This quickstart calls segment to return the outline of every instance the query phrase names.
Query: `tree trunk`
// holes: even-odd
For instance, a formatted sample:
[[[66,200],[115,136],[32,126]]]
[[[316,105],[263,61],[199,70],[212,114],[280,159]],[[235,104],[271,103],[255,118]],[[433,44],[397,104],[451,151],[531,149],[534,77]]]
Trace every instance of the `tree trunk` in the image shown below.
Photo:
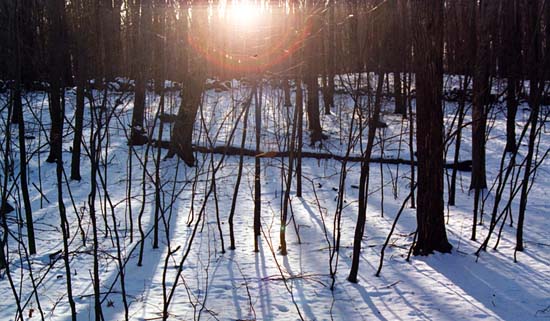
[[[509,77],[507,87],[507,109],[506,142],[505,151],[511,153],[515,153],[517,149],[515,124],[517,111],[518,107],[518,87],[519,81],[514,77]]]
[[[412,1],[413,18],[417,20],[414,25],[414,35],[417,99],[417,147],[418,169],[417,222],[417,242],[414,247],[414,255],[427,255],[435,251],[446,253],[450,252],[452,248],[447,239],[444,217],[443,191],[444,187],[443,174],[443,124],[442,101],[443,71],[443,16],[444,0],[436,1]]]
[[[489,45],[488,32],[489,30],[488,1],[481,1],[478,10],[477,28],[474,29],[477,34],[477,39],[476,60],[473,81],[473,99],[472,122],[472,172],[470,189],[482,189],[487,188],[485,158],[485,143],[487,114],[486,109],[487,108],[488,96],[490,92],[489,81]]]
[[[310,141],[312,145],[317,142],[322,140],[322,131],[320,123],[319,102],[319,97],[318,93],[319,89],[317,77],[316,75],[310,75],[312,74],[306,76],[307,94],[307,107],[308,123],[308,127],[310,131]]]
[[[451,206],[455,206],[456,190],[457,171],[458,171],[457,165],[459,162],[460,151],[462,138],[462,132],[464,120],[465,113],[466,99],[466,93],[469,83],[469,76],[465,75],[461,84],[458,100],[458,111],[457,109],[458,116],[457,127],[455,141],[454,161],[453,164],[455,165],[452,170],[450,186],[449,187],[449,197],[448,204]]]
[[[243,107],[245,111],[243,122],[242,135],[240,149],[238,170],[233,195],[230,212],[228,218],[230,241],[230,250],[235,250],[236,246],[235,245],[234,226],[233,222],[240,185],[242,177],[243,170],[244,156],[244,151],[245,147],[248,128],[248,117],[250,109],[254,95],[255,88],[252,89],[249,97]]]
[[[150,38],[149,36],[151,24],[151,8],[150,4],[151,0],[138,1],[138,9],[140,4],[141,4],[142,13],[138,20],[139,21],[137,29],[137,45],[136,45],[138,52],[135,53],[136,65],[136,77],[135,88],[134,105],[132,117],[131,135],[129,144],[134,145],[143,145],[147,143],[147,139],[144,128],[144,119],[146,99],[146,89],[149,66],[149,62],[147,58],[148,53],[146,47]]]
[[[406,115],[406,108],[403,97],[403,92],[402,88],[401,75],[399,71],[393,73],[394,81],[394,88],[395,104],[395,108],[394,113],[397,114]]]
[[[358,197],[359,203],[357,220],[354,235],[353,252],[352,263],[348,280],[353,283],[357,283],[357,278],[361,253],[361,248],[366,220],[366,214],[367,208],[370,173],[370,163],[372,151],[374,144],[374,140],[376,133],[377,124],[379,123],[379,118],[384,78],[384,73],[378,73],[378,81],[376,91],[376,95],[373,110],[368,117],[368,137],[366,149],[363,155],[363,159],[361,163],[361,171],[359,185],[359,193]]]
[[[202,95],[205,80],[202,75],[193,79],[191,75],[186,81],[182,90],[182,95],[180,108],[177,115],[171,138],[172,145],[170,155],[171,156],[175,153],[189,166],[194,166],[195,162],[192,147],[192,135],[197,112],[201,103]]]
[[[111,15],[112,23],[112,27],[111,31],[109,35],[109,39],[111,42],[111,48],[112,52],[111,61],[109,62],[112,66],[112,73],[114,77],[122,76],[122,72],[127,72],[121,67],[125,66],[123,56],[124,58],[123,51],[121,32],[121,20],[122,0],[114,0]]]
[[[335,0],[330,0],[328,3],[328,38],[327,47],[325,52],[327,56],[326,63],[326,81],[323,92],[325,109],[325,114],[330,115],[330,108],[334,106],[334,96],[335,84],[334,80],[335,76],[335,48],[336,44],[335,15]]]
[[[49,105],[49,109],[51,121],[50,136],[50,151],[46,162],[53,163],[57,161],[61,156],[62,148],[61,149],[62,139],[61,125],[63,118],[61,104],[61,92],[63,88],[62,80],[63,76],[63,65],[64,61],[62,53],[64,49],[63,28],[64,30],[64,1],[52,0],[47,4],[47,11],[50,23],[48,36],[49,42],[49,80],[50,86]]]
[[[17,110],[21,113],[18,118],[14,118],[18,121],[19,137],[20,161],[20,185],[23,199],[26,223],[27,227],[28,245],[30,254],[36,254],[36,246],[34,230],[34,224],[32,214],[32,209],[29,194],[27,180],[27,159],[25,139],[25,123],[22,114],[23,109],[21,91],[21,50],[20,33],[21,27],[21,10],[18,5],[15,11],[15,27],[14,33],[15,39],[14,43],[15,47],[15,65],[16,70],[15,85],[13,100],[14,111]],[[12,120],[14,119],[12,113]]]
[[[312,145],[322,140],[323,136],[320,122],[319,99],[318,69],[316,65],[318,62],[318,44],[319,38],[318,34],[319,30],[319,18],[314,4],[310,18],[309,16],[310,21],[305,23],[311,23],[311,33],[308,38],[307,43],[307,54],[306,58],[307,66],[307,71],[305,76],[305,80],[307,87],[307,104],[308,126],[310,133],[310,140]]]
[[[507,137],[505,150],[511,153],[515,153],[517,149],[515,123],[518,106],[518,96],[520,87],[521,69],[521,13],[518,0],[508,0],[506,9],[507,15],[505,15],[506,19],[503,23],[504,29],[509,38],[509,40],[504,48],[505,52],[504,58],[508,76],[507,98],[507,125],[506,129]]]
[[[285,185],[285,189],[283,199],[283,205],[281,217],[281,226],[279,235],[280,239],[280,252],[283,256],[287,255],[286,229],[288,217],[288,210],[290,199],[290,191],[292,184],[293,169],[294,165],[294,160],[296,144],[296,135],[298,119],[298,113],[302,111],[295,107],[290,136],[290,141],[287,173]]]
[[[292,106],[291,99],[291,90],[289,80],[286,76],[282,79],[282,83],[284,98],[284,106],[286,107],[290,107]]]
[[[302,81],[299,74],[296,79],[296,107],[298,116],[297,121],[297,144],[296,167],[296,197],[302,197],[302,158],[303,136],[303,94]]]
[[[403,90],[402,86],[401,73],[404,72],[403,67],[403,60],[402,56],[404,52],[405,47],[402,40],[402,28],[400,10],[398,6],[398,0],[390,0],[388,10],[390,11],[388,14],[391,25],[391,34],[387,34],[385,38],[386,38],[389,48],[391,48],[391,58],[390,62],[393,69],[393,79],[395,103],[394,113],[397,114],[406,115],[406,106],[403,97]]]
[[[261,234],[261,159],[255,156],[254,188],[254,215],[253,219],[254,231],[254,251],[259,253],[259,241]],[[256,86],[254,87],[255,101],[255,132],[256,152],[260,151],[261,133],[261,107],[262,91],[260,86],[260,92],[258,95],[258,90]]]
[[[154,90],[158,96],[164,88],[164,79],[165,61],[164,57],[166,53],[164,44],[165,34],[165,27],[166,11],[163,5],[164,0],[156,0],[153,17],[153,24],[152,28],[157,36],[154,37],[153,52],[154,57],[153,62]]]
[[[192,147],[192,135],[197,112],[201,104],[203,90],[206,79],[206,62],[200,54],[186,54],[187,73],[181,92],[181,103],[173,129],[171,139],[172,146],[168,155],[170,157],[176,154],[189,166],[194,166],[195,162]],[[202,11],[194,17],[192,22],[191,29],[186,31],[185,36],[192,35],[198,39],[204,39],[203,33],[206,26],[206,22],[207,18]]]
[[[527,7],[527,36],[531,41],[527,50],[528,60],[530,63],[528,70],[530,87],[529,106],[531,110],[529,121],[531,127],[529,136],[528,147],[522,183],[518,216],[515,251],[523,251],[523,230],[529,189],[532,172],[533,162],[533,158],[535,151],[535,145],[542,92],[544,87],[544,77],[548,74],[545,70],[548,66],[542,63],[541,54],[541,39],[539,10],[540,6],[538,0],[529,0]]]
[[[74,36],[76,39],[76,46],[75,53],[76,63],[75,74],[77,83],[76,96],[75,119],[71,164],[71,179],[81,181],[80,166],[81,150],[83,127],[85,96],[85,90],[87,78],[85,55],[86,47],[85,37],[81,35],[84,31],[84,28],[77,28]]]

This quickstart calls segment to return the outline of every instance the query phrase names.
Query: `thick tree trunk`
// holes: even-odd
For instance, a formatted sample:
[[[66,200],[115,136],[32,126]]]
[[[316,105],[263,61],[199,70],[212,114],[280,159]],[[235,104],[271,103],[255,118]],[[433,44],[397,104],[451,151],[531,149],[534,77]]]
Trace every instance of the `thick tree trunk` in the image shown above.
[[[443,191],[444,187],[443,174],[443,124],[442,101],[443,71],[443,14],[444,0],[436,1],[412,1],[413,17],[416,21],[414,30],[415,61],[417,97],[417,141],[418,175],[417,218],[417,242],[414,247],[414,255],[427,255],[435,251],[446,253],[451,251],[452,247],[447,239],[444,218]]]
[[[334,106],[334,98],[335,84],[334,80],[335,76],[335,58],[336,52],[335,48],[336,44],[335,15],[335,0],[330,0],[328,3],[328,39],[326,51],[327,56],[326,63],[327,63],[326,70],[326,81],[323,93],[325,106],[325,114],[330,114],[330,108]]]
[[[517,111],[518,107],[518,87],[519,81],[514,77],[508,77],[507,94],[507,114],[506,137],[506,142],[505,151],[511,153],[515,153],[517,149],[516,136],[515,124]]]
[[[63,1],[53,0],[47,6],[47,11],[50,22],[50,27],[48,35],[49,41],[49,89],[50,93],[49,98],[49,109],[51,121],[50,136],[50,150],[49,155],[46,161],[49,163],[54,163],[60,158],[62,139],[61,124],[63,119],[61,103],[61,99],[63,71],[63,55],[59,53],[64,52],[64,39],[62,38],[64,25],[64,5]]]
[[[147,141],[146,132],[144,128],[144,120],[146,97],[146,82],[144,78],[144,73],[142,70],[138,70],[135,85],[134,104],[132,116],[132,121],[130,143],[132,145],[144,145]]]
[[[75,115],[74,136],[73,141],[71,163],[71,180],[81,180],[80,167],[83,125],[85,98],[85,91],[87,74],[86,70],[85,53],[85,43],[84,38],[80,35],[85,31],[79,28],[77,30],[79,34],[75,34],[74,37],[77,37],[75,53],[76,59],[76,66],[75,70],[77,82]]]
[[[319,102],[319,95],[318,93],[319,89],[317,77],[316,75],[310,75],[312,74],[306,76],[307,94],[307,107],[308,123],[308,127],[310,131],[310,138],[311,144],[315,144],[317,142],[322,140],[322,131],[320,123]]]
[[[478,10],[477,28],[475,29],[477,33],[477,42],[476,59],[473,82],[473,99],[472,122],[472,167],[471,184],[470,189],[482,189],[487,188],[486,176],[485,153],[485,143],[487,114],[486,107],[487,109],[488,96],[490,92],[489,83],[489,51],[488,26],[489,22],[488,9],[489,5],[487,1],[481,1]]]
[[[22,114],[23,106],[22,101],[21,76],[21,41],[20,36],[22,12],[20,7],[18,6],[15,13],[15,26],[14,30],[15,42],[15,67],[16,71],[15,84],[15,88],[13,98],[14,111],[17,110],[21,113],[19,117],[15,118],[18,122],[18,129],[20,157],[20,185],[23,198],[25,217],[27,228],[29,254],[36,254],[36,247],[32,209],[28,190],[27,175],[27,158],[25,138],[25,123]],[[12,113],[12,120],[14,119]]]
[[[111,14],[112,16],[112,27],[110,35],[109,33],[109,38],[111,42],[110,46],[112,51],[111,61],[109,62],[112,66],[112,74],[114,77],[121,76],[123,72],[127,72],[121,67],[125,66],[124,59],[121,32],[121,20],[122,0],[114,0]]]
[[[309,16],[310,21],[305,23],[311,23],[311,33],[308,38],[307,43],[307,53],[306,57],[307,67],[305,78],[307,89],[307,104],[308,126],[310,133],[310,140],[312,145],[323,139],[322,129],[320,122],[319,99],[319,92],[317,59],[319,59],[318,52],[318,44],[319,38],[318,34],[319,30],[319,18],[314,4],[310,17]]]
[[[201,104],[204,87],[206,80],[206,60],[199,54],[192,54],[186,51],[185,56],[186,73],[181,92],[181,103],[173,129],[171,139],[171,147],[168,158],[176,154],[189,166],[194,166],[195,162],[192,146],[192,135],[197,112]],[[192,18],[191,30],[185,29],[185,36],[192,36],[198,39],[204,39],[203,33],[206,28],[207,19],[204,10]]]
[[[395,108],[394,113],[404,115],[406,115],[406,108],[403,97],[403,92],[402,87],[401,76],[400,72],[395,72],[393,73],[394,81],[394,88],[395,104]]]
[[[163,6],[163,0],[156,0],[153,17],[153,24],[152,28],[156,35],[153,42],[153,65],[154,87],[156,95],[160,95],[164,87],[164,79],[165,61],[164,57],[166,53],[164,44],[166,23],[165,25],[166,14],[165,9]]]
[[[147,58],[148,54],[146,47],[151,37],[149,37],[151,24],[151,0],[141,0],[141,8],[142,12],[137,29],[138,36],[137,37],[138,44],[136,46],[138,51],[135,57],[137,61],[136,66],[136,77],[134,103],[132,118],[131,130],[130,145],[142,145],[148,142],[145,134],[144,123],[144,119],[146,99],[146,92],[148,72],[150,64]]]
[[[506,129],[507,137],[505,150],[510,153],[515,153],[517,149],[515,122],[518,106],[518,96],[520,87],[521,69],[521,11],[519,8],[519,0],[509,0],[506,4],[507,14],[503,23],[504,29],[509,38],[509,40],[505,46],[505,50],[504,59],[506,68],[506,72],[508,76],[507,98],[507,125]]]
[[[398,4],[398,0],[390,0],[388,3],[389,7],[388,8],[389,12],[388,13],[391,25],[390,34],[385,35],[386,41],[391,51],[391,58],[390,63],[393,68],[393,80],[395,103],[394,113],[397,114],[406,115],[406,106],[403,97],[403,90],[401,77],[401,73],[404,72],[403,55],[405,47],[402,38],[402,24],[400,10]]]
[[[189,77],[186,81],[182,90],[182,94],[181,103],[174,126],[171,138],[172,147],[169,156],[176,154],[189,166],[195,166],[195,160],[192,147],[192,135],[197,112],[201,103],[203,89],[205,81],[202,75],[196,78]]]
[[[289,79],[285,77],[282,79],[282,83],[284,98],[284,106],[286,107],[290,107],[292,106],[291,99],[291,90],[289,80]]]
[[[335,59],[337,54],[336,49],[336,33],[335,10],[335,0],[331,0],[329,10],[329,58],[328,65],[329,63],[328,76],[328,82],[329,100],[331,104],[331,107],[334,107],[335,77],[336,73],[336,68]]]

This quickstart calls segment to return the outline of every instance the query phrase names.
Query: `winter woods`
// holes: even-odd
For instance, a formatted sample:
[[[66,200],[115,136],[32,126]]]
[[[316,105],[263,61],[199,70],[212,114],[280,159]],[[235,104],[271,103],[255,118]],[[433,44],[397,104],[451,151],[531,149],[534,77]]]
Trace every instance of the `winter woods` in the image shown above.
[[[548,145],[550,34],[550,3],[545,0],[443,1],[377,0],[195,1],[145,0],[4,0],[0,5],[0,286],[10,307],[0,311],[0,319],[201,319],[317,319],[380,315],[390,318],[419,312],[407,304],[387,306],[394,299],[419,300],[400,292],[382,295],[382,288],[453,297],[438,286],[448,281],[423,279],[422,290],[416,290],[417,265],[426,263],[434,274],[452,278],[457,270],[446,270],[451,263],[470,269],[481,257],[478,277],[495,286],[503,286],[492,269],[505,265],[496,275],[512,280],[522,263],[534,272],[529,277],[547,279],[548,249],[545,198]],[[528,313],[504,302],[476,296],[475,284],[457,277],[452,281],[492,316],[519,318]],[[521,293],[530,293],[534,315],[548,316],[547,285],[536,290],[519,284]],[[423,317],[437,319],[444,315],[472,318],[473,310],[444,307],[442,312],[432,304]],[[359,300],[355,308],[345,302]]]

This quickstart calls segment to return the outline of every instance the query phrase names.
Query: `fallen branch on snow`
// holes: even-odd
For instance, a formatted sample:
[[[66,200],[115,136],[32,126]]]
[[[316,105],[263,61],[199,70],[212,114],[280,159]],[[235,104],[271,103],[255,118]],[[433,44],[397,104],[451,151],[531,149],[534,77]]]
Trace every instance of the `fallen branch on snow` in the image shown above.
[[[290,153],[287,151],[269,151],[265,152],[248,149],[241,150],[239,147],[227,146],[219,146],[212,148],[201,146],[193,146],[194,152],[206,153],[223,154],[231,156],[239,156],[242,152],[244,156],[266,158],[288,157]],[[307,152],[305,151],[301,153],[302,158],[327,159],[332,159],[342,161],[346,159],[345,156],[327,153]],[[410,165],[412,161],[403,159],[381,158],[371,158],[369,162],[374,163],[392,164],[397,165],[397,164]],[[472,168],[472,161],[470,160],[458,162],[457,169],[459,171],[471,172]],[[351,162],[359,162],[363,160],[363,158],[359,156],[349,156],[347,160]],[[160,141],[160,147],[168,149],[170,146],[170,141]],[[447,163],[443,166],[448,169],[452,169],[454,167],[454,163]],[[153,146],[158,147],[158,141],[152,141]],[[413,161],[413,165],[417,166],[417,161]]]

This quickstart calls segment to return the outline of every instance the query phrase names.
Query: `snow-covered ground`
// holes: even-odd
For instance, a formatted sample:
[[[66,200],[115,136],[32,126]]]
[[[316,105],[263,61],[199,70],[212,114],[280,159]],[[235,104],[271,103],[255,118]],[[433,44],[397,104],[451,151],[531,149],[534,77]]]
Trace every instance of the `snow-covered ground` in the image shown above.
[[[334,291],[331,286],[329,257],[335,231],[334,222],[342,162],[334,160],[303,159],[303,198],[296,197],[294,178],[291,194],[291,219],[287,227],[288,256],[278,254],[281,209],[288,158],[262,158],[262,234],[259,253],[254,253],[253,234],[254,159],[246,156],[235,215],[236,251],[229,250],[228,220],[239,161],[239,156],[226,156],[215,176],[215,192],[206,196],[212,183],[212,168],[217,167],[223,155],[196,153],[198,167],[189,168],[176,158],[160,161],[161,202],[159,248],[152,248],[155,201],[155,166],[156,148],[135,147],[130,166],[126,135],[130,121],[133,95],[111,92],[107,111],[114,111],[103,146],[109,145],[102,157],[101,175],[107,178],[107,191],[113,212],[100,184],[96,207],[99,235],[99,261],[103,315],[105,320],[124,320],[124,312],[114,230],[115,220],[124,264],[126,292],[130,319],[153,320],[163,317],[163,283],[168,293],[178,281],[168,313],[173,320],[211,319],[228,320],[331,320],[537,320],[550,318],[550,219],[546,196],[550,180],[548,161],[542,165],[529,195],[525,227],[525,250],[513,262],[518,200],[513,207],[514,227],[506,224],[497,250],[492,250],[496,236],[478,259],[474,254],[486,236],[492,202],[492,191],[486,202],[484,225],[478,227],[478,241],[470,241],[473,198],[468,192],[470,173],[459,172],[457,206],[446,208],[448,237],[454,248],[452,253],[406,259],[416,226],[415,211],[406,206],[386,251],[381,277],[375,277],[382,248],[395,216],[409,192],[410,167],[371,163],[370,192],[358,285],[346,281],[351,264],[352,246],[358,202],[359,163],[348,162],[341,227],[341,243]],[[46,94],[42,92],[26,93],[33,112],[26,106],[25,115],[28,138],[30,192],[39,253],[26,259],[20,239],[26,242],[26,228],[18,224],[23,213],[18,211],[7,214],[11,233],[8,244],[11,276],[26,319],[40,319],[39,303],[45,320],[67,320],[71,318],[67,295],[64,262],[58,253],[63,247],[57,199],[55,164],[44,163],[48,151],[46,140],[49,125]],[[83,154],[82,181],[67,181],[63,188],[70,229],[70,263],[73,293],[79,320],[94,320],[92,232],[88,200],[90,189],[90,162]],[[199,114],[195,134],[195,144],[225,146],[251,89],[234,81],[231,91],[218,93],[212,90],[206,92],[203,113]],[[293,109],[283,106],[282,92],[265,83],[262,92],[262,151],[285,150]],[[347,95],[338,95],[332,114],[322,116],[323,128],[329,139],[320,146],[309,146],[308,132],[304,130],[304,150],[345,155],[353,103]],[[374,156],[409,159],[408,122],[390,113],[394,103],[386,100],[384,118],[390,127],[380,132],[388,141],[375,147]],[[496,179],[505,141],[505,114],[497,111],[487,146],[487,166],[489,186]],[[14,320],[17,311],[15,299],[4,269],[0,283],[0,320]],[[63,150],[65,172],[69,173],[73,131],[66,124]],[[142,223],[145,235],[143,266],[137,266],[140,243],[138,220],[143,206]],[[247,147],[254,149],[254,104],[248,119]],[[460,159],[470,159],[470,127],[466,127]],[[175,113],[180,102],[176,92],[167,93],[166,110]],[[67,121],[73,121],[75,90],[67,90]],[[17,127],[12,126],[14,173],[18,173]],[[148,94],[148,119],[152,119],[159,104],[159,97]],[[89,145],[91,118],[87,107],[85,125],[85,144]],[[455,104],[446,103],[446,125],[453,121]],[[543,153],[550,145],[548,129],[544,128],[540,148]],[[517,117],[519,133],[529,114],[522,107]],[[7,109],[2,110],[2,145],[6,147],[5,136]],[[242,133],[240,123],[230,144],[239,147]],[[222,254],[216,212],[219,216],[226,252]],[[20,193],[14,188],[9,199],[12,206],[20,202]],[[176,278],[178,266],[189,247],[180,278]],[[144,180],[142,164],[147,153],[149,158]],[[78,224],[79,219],[87,237],[85,246]],[[361,155],[358,143],[352,154]],[[102,92],[95,92],[96,98],[101,101]],[[452,145],[446,159],[452,160]],[[169,139],[168,124],[163,137]],[[195,227],[198,233],[190,244]],[[131,241],[130,220],[134,224]],[[149,120],[147,127],[152,130],[153,122]],[[117,98],[121,103],[112,109]],[[0,103],[6,104],[6,94]],[[131,198],[127,197],[131,183]]]

